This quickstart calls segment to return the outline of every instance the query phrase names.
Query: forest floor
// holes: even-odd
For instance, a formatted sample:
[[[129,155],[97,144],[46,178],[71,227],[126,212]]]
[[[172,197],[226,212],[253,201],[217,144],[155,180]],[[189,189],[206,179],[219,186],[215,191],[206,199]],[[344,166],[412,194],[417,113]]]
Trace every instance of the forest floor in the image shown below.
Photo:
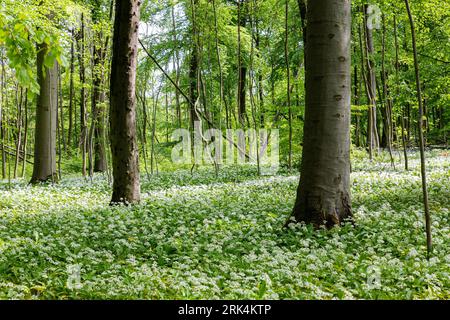
[[[410,169],[407,173],[399,163],[394,170],[385,156],[372,163],[357,154],[353,156],[352,191],[355,226],[349,224],[329,231],[323,230],[315,231],[305,225],[292,225],[286,229],[281,229],[292,208],[299,175],[282,174],[269,177],[257,177],[253,168],[223,169],[217,179],[210,169],[198,170],[192,175],[187,171],[163,173],[148,180],[142,176],[142,205],[130,207],[109,207],[110,188],[105,177],[97,175],[92,184],[79,177],[66,177],[57,185],[31,187],[22,181],[0,183],[0,299],[225,299],[359,299],[450,298],[450,158],[447,152],[437,150],[428,152],[429,191],[434,250],[430,259],[426,259],[424,223],[418,154],[411,154]]]

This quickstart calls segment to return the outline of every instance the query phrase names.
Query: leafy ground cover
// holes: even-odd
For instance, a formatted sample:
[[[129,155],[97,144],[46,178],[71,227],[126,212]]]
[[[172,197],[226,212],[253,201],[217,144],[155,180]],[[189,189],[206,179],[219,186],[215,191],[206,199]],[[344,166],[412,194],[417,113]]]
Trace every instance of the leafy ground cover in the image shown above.
[[[425,260],[425,239],[418,156],[412,152],[410,162],[411,170],[406,172],[399,163],[395,169],[390,167],[388,158],[382,157],[372,164],[357,153],[353,153],[352,194],[356,224],[333,229],[315,231],[305,225],[291,225],[286,230],[282,227],[292,207],[298,182],[297,175],[282,174],[269,177],[257,177],[254,168],[230,168],[222,170],[217,178],[212,170],[182,171],[161,174],[148,180],[143,176],[143,200],[141,205],[132,207],[109,207],[110,187],[105,177],[97,176],[92,183],[76,177],[66,177],[60,184],[32,187],[21,181],[0,184],[0,299],[7,299],[219,299],[331,299],[335,298],[394,299],[416,298],[450,299],[450,158],[445,151],[428,152],[429,188],[434,250],[430,260]],[[74,279],[73,270],[79,270]]]

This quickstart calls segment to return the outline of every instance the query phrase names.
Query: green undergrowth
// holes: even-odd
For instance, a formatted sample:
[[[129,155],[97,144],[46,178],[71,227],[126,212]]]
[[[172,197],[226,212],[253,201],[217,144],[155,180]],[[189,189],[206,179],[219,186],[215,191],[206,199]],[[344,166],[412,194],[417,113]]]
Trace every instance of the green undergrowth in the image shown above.
[[[430,151],[427,160],[433,239],[433,252],[430,259],[426,259],[423,207],[421,203],[421,185],[418,154],[410,153],[410,171],[405,171],[397,158],[395,170],[385,156],[370,162],[358,153],[353,154],[352,173],[352,194],[355,225],[348,224],[330,231],[313,229],[301,224],[282,228],[292,208],[299,176],[286,173],[275,176],[257,177],[255,167],[223,168],[217,177],[211,168],[177,171],[149,177],[142,175],[142,204],[135,206],[109,207],[110,185],[106,176],[96,176],[92,182],[73,176],[66,177],[57,185],[28,186],[25,181],[1,182],[0,187],[0,299],[342,299],[450,299],[450,157],[441,151]]]

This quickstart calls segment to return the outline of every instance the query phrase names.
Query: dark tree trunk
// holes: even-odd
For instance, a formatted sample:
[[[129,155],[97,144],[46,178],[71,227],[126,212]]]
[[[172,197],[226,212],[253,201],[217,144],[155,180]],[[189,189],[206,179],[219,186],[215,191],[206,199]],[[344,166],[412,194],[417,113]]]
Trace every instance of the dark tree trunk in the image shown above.
[[[37,100],[36,112],[35,133],[34,159],[33,172],[30,183],[45,182],[43,181],[53,180],[57,177],[56,170],[56,143],[57,109],[58,100],[57,89],[58,85],[57,68],[57,63],[50,69],[44,66],[44,58],[49,46],[45,44],[38,45],[37,64],[37,70],[38,82],[40,86],[40,91]]]
[[[354,101],[356,106],[359,106],[360,102],[359,95],[359,90],[358,92],[359,87],[358,74],[358,69],[357,64],[355,64],[354,69]],[[360,147],[361,146],[360,141],[360,119],[359,110],[357,110],[356,118],[355,137],[355,143],[356,147]],[[356,52],[356,48],[355,46],[355,50]]]
[[[339,224],[347,218],[352,218],[350,193],[350,124],[351,84],[350,52],[351,42],[351,0],[336,1],[332,0],[316,0],[308,3],[307,22],[308,20],[306,55],[306,102],[304,136],[302,159],[301,176],[293,213],[296,221],[302,221],[318,226],[325,225],[329,227]]]
[[[81,21],[80,40],[78,43],[80,47],[79,50],[79,67],[81,87],[80,108],[80,145],[82,153],[82,175],[86,177],[86,163],[87,141],[87,136],[86,113],[86,90],[85,86],[86,82],[86,76],[84,59],[85,55],[85,34],[84,15],[82,12],[81,17]]]
[[[199,121],[199,117],[196,108],[198,104],[199,90],[199,59],[198,36],[198,29],[197,31],[195,12],[198,0],[191,0],[191,25],[192,39],[191,37],[192,45],[190,54],[189,69],[189,100],[193,103],[189,103],[190,107],[189,109],[190,125],[192,132],[194,131],[194,125],[196,121]],[[193,138],[192,141],[193,144]]]
[[[367,22],[368,16],[368,5],[364,5],[363,8],[364,12],[365,34],[365,48],[366,56],[367,78],[367,91],[369,103],[368,120],[368,130],[367,142],[369,146],[370,157],[372,160],[372,150],[378,151],[379,147],[379,138],[377,126],[378,122],[377,121],[376,94],[376,78],[374,56],[374,50],[372,30]]]
[[[198,56],[195,44],[191,52],[189,71],[189,98],[194,105],[190,104],[190,118],[191,130],[194,130],[194,123],[199,120],[195,107],[197,105],[198,95]]]
[[[73,40],[74,36],[74,32],[72,28],[71,32],[72,36],[71,47],[70,71],[69,97],[69,124],[68,131],[67,144],[69,148],[68,147],[69,153],[72,145],[73,125],[73,111],[74,89],[74,59],[75,55],[74,50],[74,44]]]
[[[247,68],[243,62],[241,48],[241,28],[246,27],[246,17],[242,13],[242,5],[246,0],[238,0],[238,100],[238,118],[240,123],[242,127],[245,127],[248,122],[246,111],[246,84]]]
[[[113,190],[111,203],[135,203],[140,201],[140,184],[138,150],[136,135],[136,110],[135,91],[137,56],[137,49],[139,18],[139,10],[140,0],[124,0],[116,2],[115,11],[113,46],[110,86],[110,97],[111,101],[110,114],[110,133],[113,169]]]
[[[415,30],[414,21],[411,12],[408,0],[405,0],[405,3],[409,19],[411,31],[412,44],[413,48],[415,72],[416,87],[418,104],[419,108],[418,113],[418,123],[419,143],[420,151],[421,173],[423,197],[423,201],[425,214],[426,230],[427,258],[429,258],[432,250],[431,218],[430,216],[428,200],[427,182],[426,173],[426,165],[424,147],[424,138],[423,134],[424,118],[424,112],[422,96],[420,74],[416,42]]]
[[[172,5],[171,14],[173,30],[173,39],[175,46],[173,63],[173,67],[175,71],[176,75],[176,85],[179,86],[180,78],[180,64],[179,59],[180,61],[179,54],[177,36],[176,37],[177,33],[175,17],[175,9]],[[181,127],[182,120],[181,119],[181,111],[180,98],[180,94],[178,90],[175,90],[176,106],[176,114],[178,127],[182,128]]]
[[[104,140],[105,142],[105,131],[104,127],[105,111],[105,94],[102,89],[103,76],[101,72],[102,65],[104,62],[103,56],[103,51],[101,47],[96,47],[94,44],[94,62],[93,83],[92,106],[94,133],[94,163],[93,172],[105,172],[107,169],[107,161]]]
[[[289,29],[288,31],[289,26],[288,22],[289,14],[289,0],[285,0],[285,34],[284,49],[286,69],[286,74],[287,84],[286,91],[287,97],[288,119],[289,134],[288,145],[289,146],[288,150],[288,166],[289,172],[292,168],[292,137],[293,133],[292,126],[292,117],[291,96],[290,73],[289,49]]]

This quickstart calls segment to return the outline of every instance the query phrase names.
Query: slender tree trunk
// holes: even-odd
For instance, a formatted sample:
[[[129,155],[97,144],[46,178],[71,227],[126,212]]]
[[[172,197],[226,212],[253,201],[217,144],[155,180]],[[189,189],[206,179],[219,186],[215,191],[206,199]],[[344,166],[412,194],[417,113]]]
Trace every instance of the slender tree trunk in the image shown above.
[[[307,19],[308,23],[306,53],[306,102],[304,136],[302,157],[301,176],[294,208],[293,215],[296,221],[302,221],[318,226],[325,224],[328,228],[338,224],[348,218],[352,218],[350,194],[350,120],[351,88],[351,58],[350,54],[351,42],[351,0],[338,1],[332,0],[315,0],[308,3]]]
[[[219,42],[218,27],[217,16],[215,0],[212,0],[213,9],[214,17],[215,41],[217,60],[219,71],[219,77],[220,81],[219,86],[220,100],[219,111],[219,115],[221,118],[222,110],[222,105],[225,105],[226,109],[225,111],[226,115],[226,128],[230,128],[229,118],[229,114],[228,110],[227,105],[224,98],[224,83],[222,66],[219,47]]]
[[[22,113],[23,93],[23,89],[21,86],[20,93],[20,99],[18,105],[17,126],[17,132],[16,149],[16,153],[14,169],[13,177],[16,179],[19,165],[22,139],[22,129],[23,125]]]
[[[62,145],[65,152],[67,152],[67,147],[65,137],[64,119],[63,98],[62,84],[61,73],[61,67],[58,67],[58,87],[59,101],[58,106],[59,104],[60,120],[61,140]]]
[[[246,81],[247,69],[243,62],[241,48],[242,47],[241,40],[241,28],[245,27],[246,23],[245,18],[242,13],[242,5],[246,0],[238,0],[238,100],[238,118],[240,123],[243,128],[245,128],[248,121],[246,113]]]
[[[30,183],[36,183],[42,181],[54,180],[56,177],[56,142],[57,108],[58,101],[57,88],[57,67],[57,63],[50,69],[44,66],[44,58],[49,46],[44,43],[38,46],[37,63],[37,75],[40,88],[39,96],[37,98],[35,130],[34,163],[32,177]]]
[[[399,64],[399,47],[397,33],[397,27],[396,16],[394,15],[394,30],[395,52],[395,60],[396,82],[396,95],[398,98],[400,89],[399,69],[400,65]],[[408,158],[406,144],[405,130],[404,111],[404,107],[402,107],[401,110],[401,132],[402,144],[404,156],[404,163],[405,169],[407,172],[408,168]]]
[[[367,22],[368,16],[368,5],[364,5],[365,41],[366,60],[367,72],[367,82],[369,106],[368,129],[368,140],[369,150],[371,151],[375,150],[376,152],[379,148],[379,139],[377,127],[377,119],[376,96],[376,78],[374,56],[374,48],[373,41],[372,30]],[[372,154],[370,154],[370,158],[372,158]]]
[[[68,149],[70,153],[70,150],[72,145],[73,125],[73,114],[74,92],[74,62],[75,58],[74,45],[74,31],[72,28],[71,32],[72,36],[71,47],[70,70],[69,99],[69,123],[67,140],[67,144],[69,147]]]
[[[359,87],[358,74],[358,69],[357,64],[355,64],[354,69],[354,102],[356,106],[359,106],[360,102],[359,95],[359,90],[358,92]],[[359,110],[357,110],[356,118],[355,137],[355,143],[356,147],[360,147],[361,146],[360,141],[360,119]]]
[[[420,73],[418,61],[416,42],[415,30],[414,21],[411,12],[408,0],[405,0],[405,3],[409,19],[411,31],[412,43],[414,56],[415,76],[416,80],[417,98],[419,107],[418,122],[419,143],[420,149],[421,171],[422,184],[423,198],[424,209],[425,213],[427,244],[427,257],[429,258],[432,248],[431,221],[428,202],[427,180],[426,175],[426,167],[424,147],[423,127],[424,123],[423,118],[423,104],[421,88],[420,77]]]
[[[137,56],[137,50],[140,0],[125,0],[115,2],[115,15],[110,87],[110,97],[111,101],[110,114],[110,132],[113,172],[113,190],[111,203],[135,203],[140,201],[140,184],[138,150],[136,138],[136,110],[135,91]]]
[[[175,15],[175,9],[173,5],[171,11],[171,12],[173,31],[173,40],[175,44],[175,49],[174,51],[175,57],[173,61],[173,67],[176,73],[176,85],[179,86],[180,76],[179,51],[177,45],[178,45],[176,33],[177,34]],[[175,91],[176,107],[176,112],[178,127],[181,128],[181,111],[180,98],[180,94],[178,90]]]
[[[197,105],[199,92],[198,87],[199,87],[198,80],[198,74],[199,62],[197,40],[197,27],[195,21],[195,8],[198,0],[191,0],[192,12],[192,20],[191,24],[192,32],[192,46],[190,55],[189,76],[189,99],[194,104],[190,104],[190,127],[193,132],[194,128],[194,123],[199,120],[199,118],[196,109],[195,109]]]
[[[289,32],[288,28],[289,26],[288,22],[289,12],[289,0],[285,0],[285,34],[284,49],[286,69],[287,86],[286,90],[287,98],[288,116],[289,138],[288,142],[289,146],[288,155],[288,166],[289,172],[292,168],[292,116],[291,99],[290,76],[289,53]]]
[[[258,133],[258,124],[260,123],[257,119],[257,113],[253,87],[255,82],[254,76],[256,73],[254,70],[255,43],[254,43],[253,39],[257,39],[257,35],[255,38],[255,28],[254,28],[256,17],[255,18],[256,12],[256,1],[252,1],[254,2],[250,2],[252,13],[250,16],[251,39],[251,47],[248,78],[249,80],[248,82],[250,101],[252,121],[253,121],[253,134],[249,134],[248,138],[250,147],[249,146],[249,151],[253,158],[256,158],[257,172],[259,176],[261,174],[260,163],[260,141]]]
[[[23,156],[22,170],[21,175],[23,179],[25,177],[26,167],[27,148],[28,138],[28,89],[26,89],[25,92],[24,113],[24,138],[22,150]]]
[[[1,61],[2,67],[1,76],[2,80],[1,93],[2,93],[0,113],[0,138],[2,146],[2,150],[1,154],[2,160],[2,178],[5,179],[6,177],[6,158],[7,156],[5,150],[6,141],[5,140],[5,122],[6,124],[5,117],[5,107],[7,104],[7,88],[6,81],[5,62],[3,56],[3,49],[2,51],[2,56]]]
[[[302,33],[303,47],[305,48],[306,46],[307,41],[306,36],[307,27],[306,24],[306,19],[307,9],[306,0],[297,0],[298,5],[299,9],[301,23]],[[306,64],[306,50],[305,50],[304,55],[304,61]]]
[[[81,17],[80,44],[79,57],[79,66],[81,87],[80,110],[80,145],[82,153],[82,175],[86,177],[86,169],[87,163],[86,164],[87,141],[87,137],[86,112],[86,86],[85,65],[84,61],[85,53],[85,32],[84,15],[82,12]]]
[[[258,94],[259,98],[260,120],[260,125],[263,129],[265,126],[265,114],[264,97],[263,74],[262,70],[259,70],[258,79]],[[256,29],[256,35],[255,46],[258,52],[259,52],[261,39],[260,32],[258,26],[258,21],[257,19],[255,23]],[[258,57],[261,58],[261,54],[258,54]]]
[[[387,79],[388,75],[385,66],[385,53],[386,49],[385,42],[386,32],[385,17],[383,13],[382,20],[382,64],[381,79],[383,87],[383,93],[385,106],[384,119],[385,117],[384,126],[384,133],[386,141],[386,145],[390,156],[391,162],[392,167],[395,168],[394,158],[392,152],[392,113],[392,100],[390,96],[389,91],[387,84]]]
[[[155,146],[156,130],[156,120],[157,110],[160,92],[161,91],[161,87],[159,87],[156,96],[153,97],[152,121],[152,125],[151,146],[151,155],[150,153],[151,160],[150,158],[151,166],[151,173],[153,176],[154,170],[154,162],[157,167],[155,154],[155,149],[154,144]]]
[[[94,161],[93,172],[105,172],[107,168],[107,163],[105,147],[104,143],[105,139],[104,121],[105,117],[105,94],[102,88],[103,79],[103,75],[101,71],[102,66],[104,63],[102,46],[94,46],[94,56],[93,79],[92,107],[93,121],[93,129]]]

